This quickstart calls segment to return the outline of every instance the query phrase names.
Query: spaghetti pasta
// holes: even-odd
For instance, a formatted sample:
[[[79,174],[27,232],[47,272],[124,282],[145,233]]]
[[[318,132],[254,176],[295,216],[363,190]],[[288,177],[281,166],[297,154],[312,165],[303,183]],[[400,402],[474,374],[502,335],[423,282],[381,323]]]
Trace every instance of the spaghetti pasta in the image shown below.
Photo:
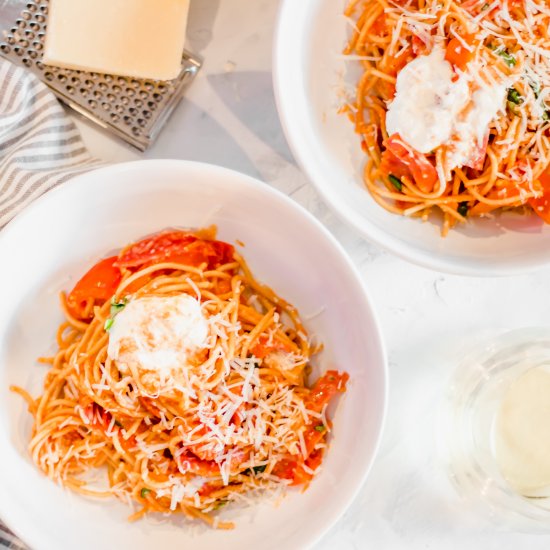
[[[41,360],[49,365],[42,394],[34,400],[23,388],[11,388],[26,400],[35,422],[29,450],[35,463],[48,477],[83,495],[128,497],[142,506],[130,519],[138,519],[148,512],[181,513],[193,519],[201,519],[218,528],[232,528],[232,523],[218,521],[213,512],[244,493],[293,485],[306,487],[320,468],[332,423],[326,418],[326,406],[336,394],[345,391],[348,374],[329,370],[310,387],[306,385],[312,355],[320,350],[312,347],[295,308],[255,279],[242,257],[228,244],[215,240],[214,229],[197,232],[167,231],[128,246],[116,256],[102,260],[92,267],[61,302],[67,320],[58,327],[56,355]],[[94,488],[86,476],[97,469],[107,472],[106,488]]]
[[[352,21],[354,29],[344,53],[361,62],[363,73],[357,85],[355,100],[344,107],[362,140],[362,148],[368,156],[364,169],[364,182],[375,201],[392,213],[428,219],[436,210],[443,214],[443,236],[456,224],[471,216],[484,216],[497,209],[521,207],[537,214],[550,224],[550,176],[547,170],[550,162],[550,10],[546,3],[534,0],[353,0],[348,3],[345,13]]]

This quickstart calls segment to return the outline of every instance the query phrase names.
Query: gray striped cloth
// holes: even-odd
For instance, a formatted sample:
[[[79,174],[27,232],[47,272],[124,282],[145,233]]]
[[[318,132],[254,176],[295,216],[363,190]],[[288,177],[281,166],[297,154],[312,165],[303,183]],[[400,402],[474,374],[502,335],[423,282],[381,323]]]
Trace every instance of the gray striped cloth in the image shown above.
[[[0,59],[0,228],[32,201],[46,191],[76,175],[99,165],[98,161],[92,158],[83,143],[77,129],[57,100],[44,84],[28,71],[12,64],[6,60]]]
[[[48,88],[28,71],[0,58],[0,229],[34,199],[50,189],[74,176],[100,165],[99,161],[92,158],[83,144],[77,129]],[[9,531],[0,521],[0,548],[23,550],[27,547]]]
[[[14,550],[27,550],[27,547],[17,538],[0,522],[0,547],[9,549]]]

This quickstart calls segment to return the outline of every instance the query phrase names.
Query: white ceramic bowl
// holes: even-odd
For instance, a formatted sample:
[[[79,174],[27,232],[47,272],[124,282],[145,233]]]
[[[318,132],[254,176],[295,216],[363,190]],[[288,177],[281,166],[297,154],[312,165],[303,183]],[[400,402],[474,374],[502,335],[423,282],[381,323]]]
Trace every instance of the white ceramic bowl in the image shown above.
[[[352,264],[336,241],[312,216],[288,198],[256,180],[219,167],[179,161],[144,161],[108,167],[83,175],[40,198],[0,233],[2,276],[0,298],[0,517],[35,550],[189,548],[197,549],[244,548],[280,549],[303,548],[313,543],[342,515],[365,479],[377,449],[385,413],[387,386],[387,365],[378,325],[369,299]],[[292,492],[276,507],[269,501],[249,510],[227,511],[238,526],[228,533],[189,526],[183,519],[147,519],[131,524],[126,521],[130,509],[118,500],[98,501],[76,496],[50,482],[34,466],[27,451],[32,421],[20,397],[9,392],[9,384],[21,385],[38,396],[47,367],[36,364],[35,358],[54,350],[55,330],[61,319],[57,293],[68,288],[99,257],[147,234],[172,226],[195,227],[217,224],[221,240],[245,242],[244,254],[256,275],[299,308],[311,332],[317,334],[327,346],[316,366],[318,372],[333,366],[350,372],[350,387],[338,404],[331,445],[321,474],[305,493]]]
[[[477,219],[441,238],[439,225],[388,213],[371,198],[362,181],[364,158],[357,135],[346,116],[337,114],[344,89],[353,90],[361,72],[359,63],[345,60],[341,54],[351,27],[342,15],[348,0],[282,0],[274,50],[274,85],[280,117],[288,140],[298,161],[325,200],[342,218],[370,240],[407,260],[438,270],[471,275],[502,275],[526,272],[550,262],[550,228],[534,215],[524,216],[511,213],[499,216],[495,219]]]

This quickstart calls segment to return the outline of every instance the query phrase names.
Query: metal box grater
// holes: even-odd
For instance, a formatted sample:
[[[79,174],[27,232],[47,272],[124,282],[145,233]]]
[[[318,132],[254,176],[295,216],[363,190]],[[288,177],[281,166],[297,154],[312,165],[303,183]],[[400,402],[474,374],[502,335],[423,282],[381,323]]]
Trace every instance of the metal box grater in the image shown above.
[[[25,66],[46,84],[60,100],[82,115],[120,137],[140,150],[145,151],[158,135],[162,127],[181,98],[186,87],[194,78],[201,66],[201,61],[184,51],[181,73],[177,79],[170,81],[147,80],[52,67],[41,63],[47,20],[48,0],[32,0],[24,3],[18,17],[5,25],[13,25],[4,31],[0,39],[0,55],[19,65]],[[13,5],[8,8],[0,5],[5,14],[13,17]]]

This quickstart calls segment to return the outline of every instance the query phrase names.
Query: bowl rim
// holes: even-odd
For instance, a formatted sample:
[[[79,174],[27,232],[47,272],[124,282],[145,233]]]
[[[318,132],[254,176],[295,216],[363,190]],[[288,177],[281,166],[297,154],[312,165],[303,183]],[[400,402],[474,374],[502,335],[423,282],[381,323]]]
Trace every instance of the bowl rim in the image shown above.
[[[300,56],[292,49],[288,39],[292,34],[296,12],[311,1],[297,2],[293,0],[281,0],[273,39],[272,60],[272,75],[275,100],[282,128],[293,155],[301,169],[329,207],[342,222],[356,231],[364,238],[404,260],[423,267],[441,272],[458,275],[479,277],[512,276],[534,272],[550,264],[550,254],[547,259],[541,256],[526,262],[514,263],[512,259],[505,261],[478,265],[474,262],[467,262],[443,257],[437,253],[430,253],[410,246],[386,233],[367,218],[353,211],[338,192],[338,187],[324,183],[324,177],[312,155],[304,153],[304,141],[301,137],[302,128],[297,117],[293,116],[294,112],[290,71],[288,71],[289,60],[294,60]]]
[[[285,194],[258,179],[234,170],[213,164],[177,159],[144,159],[103,166],[78,175],[43,194],[15,216],[0,232],[0,244],[8,239],[17,226],[33,216],[33,211],[49,203],[55,204],[56,197],[65,193],[67,188],[86,185],[90,178],[96,178],[106,174],[112,175],[127,170],[139,170],[143,166],[155,166],[184,172],[188,170],[198,170],[209,171],[214,178],[237,177],[244,185],[258,189],[268,197],[275,198],[285,203],[286,207],[293,209],[308,220],[323,236],[330,246],[337,252],[350,275],[355,281],[359,292],[372,320],[372,340],[376,348],[376,353],[381,359],[380,383],[382,388],[380,418],[373,443],[372,452],[354,489],[349,492],[345,505],[335,512],[332,518],[323,528],[312,534],[307,547],[312,547],[322,539],[333,526],[337,523],[352,504],[365,483],[380,449],[382,439],[387,420],[389,389],[389,371],[387,351],[379,318],[372,298],[357,268],[344,248],[322,223],[318,220],[305,208]],[[32,530],[27,529],[30,520],[21,521],[21,516],[10,512],[10,499],[6,497],[0,499],[0,518],[9,529],[32,548],[42,548],[40,534],[36,529]]]

